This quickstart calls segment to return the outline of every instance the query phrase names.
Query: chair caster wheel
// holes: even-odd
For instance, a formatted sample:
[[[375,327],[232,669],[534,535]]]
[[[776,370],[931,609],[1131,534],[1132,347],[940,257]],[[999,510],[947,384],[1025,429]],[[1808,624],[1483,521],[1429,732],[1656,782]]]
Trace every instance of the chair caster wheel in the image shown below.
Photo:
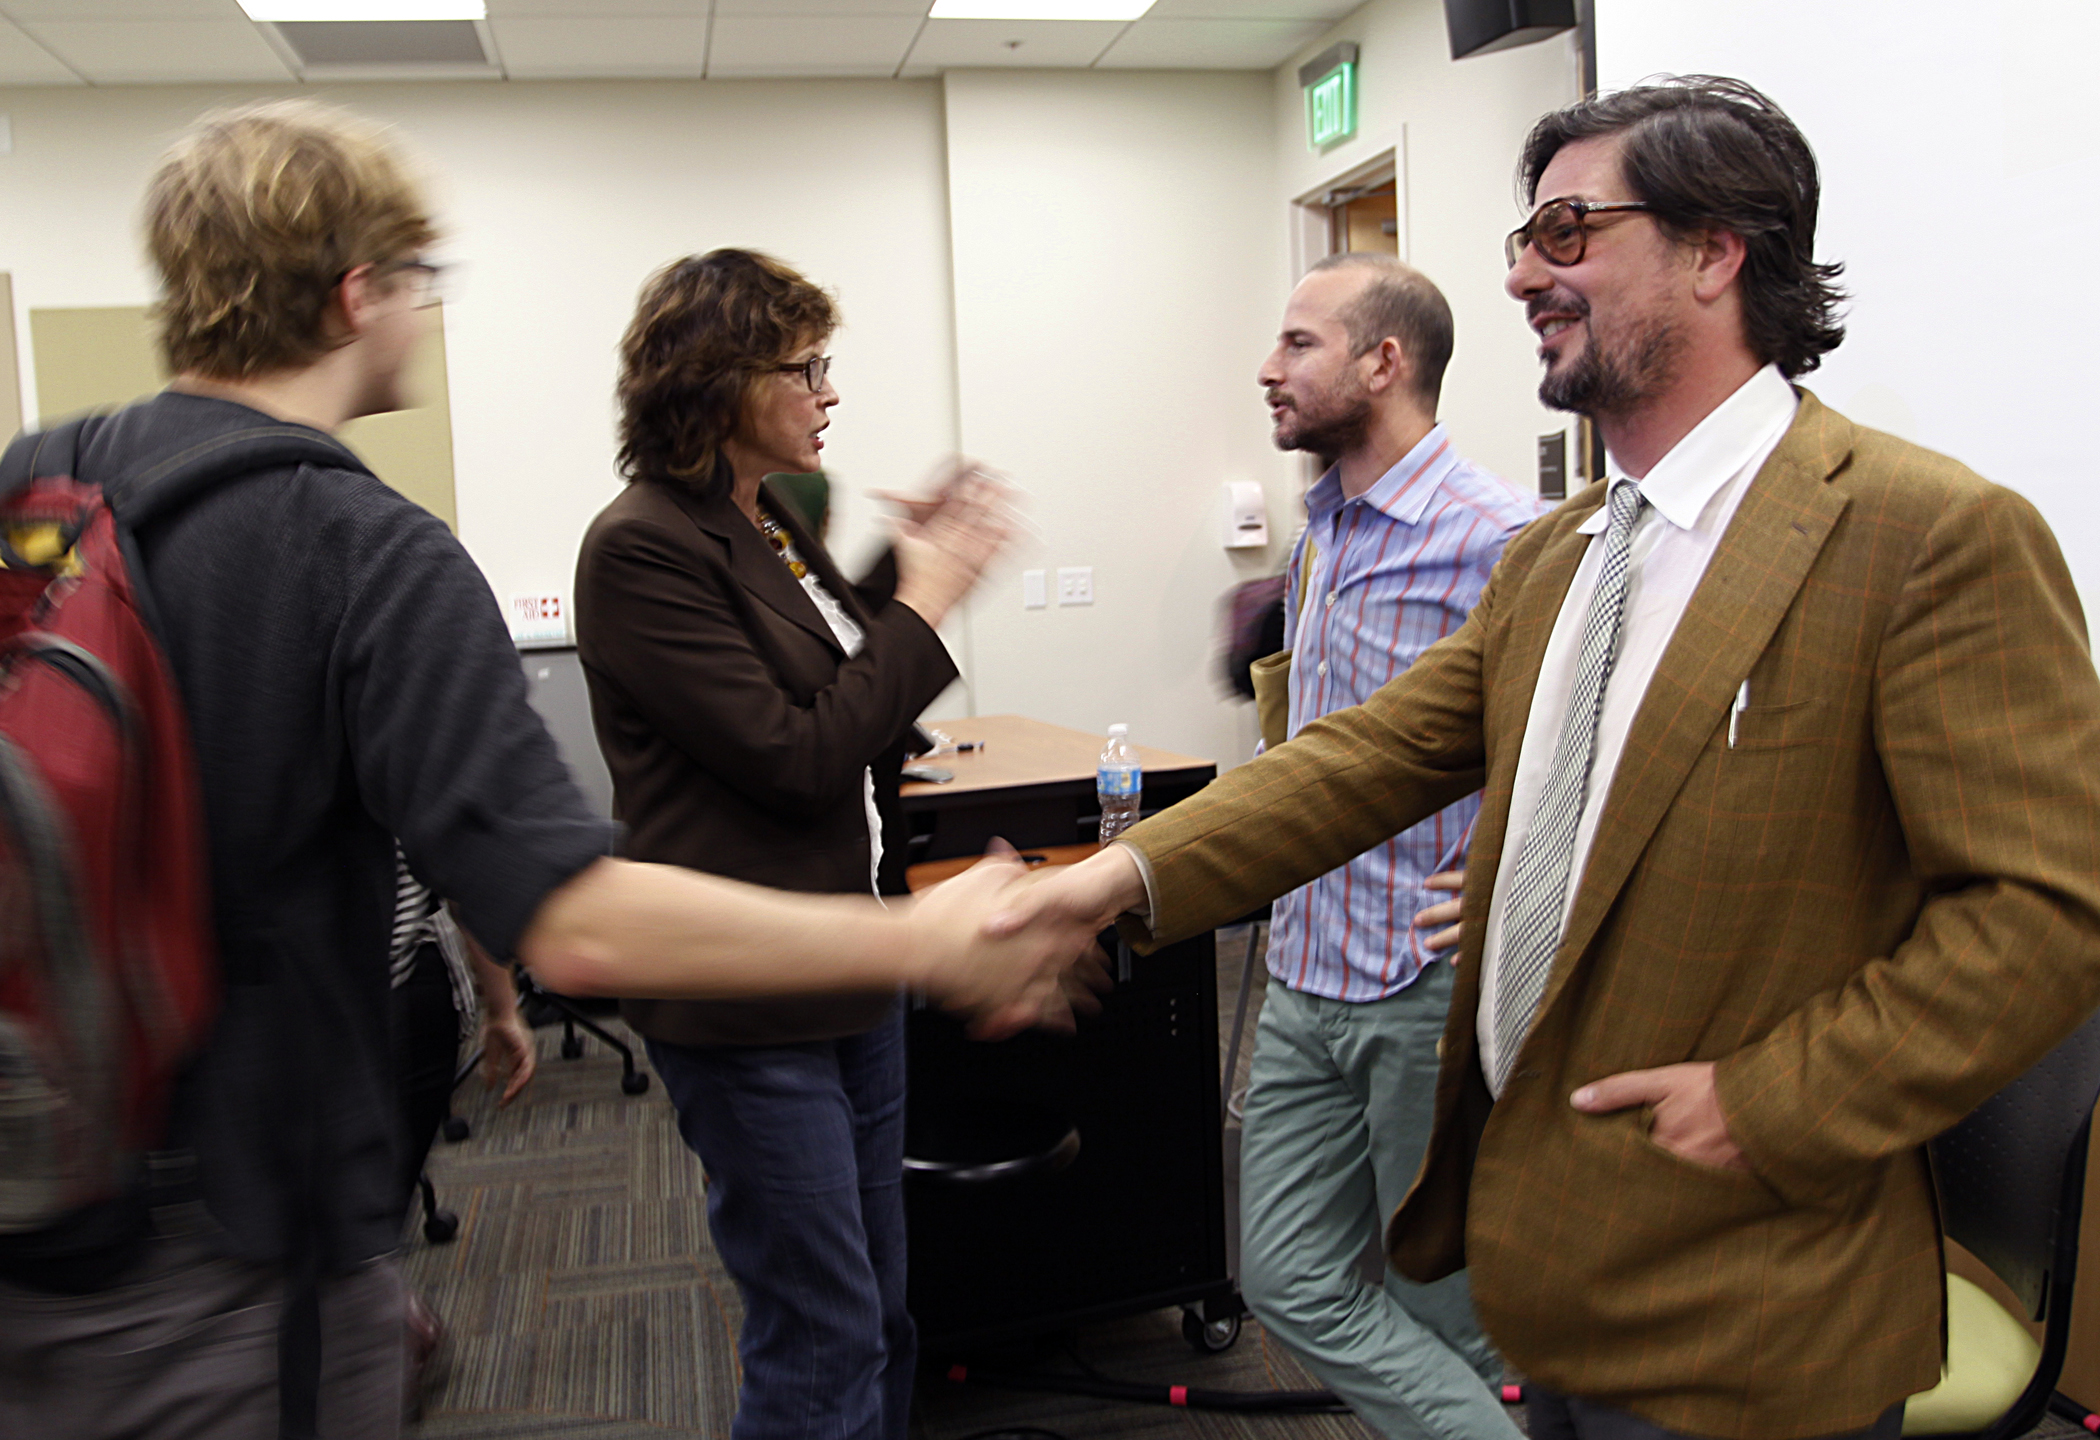
[[[583,1053],[583,1043],[580,1037],[570,1035],[564,1037],[560,1047],[561,1059],[572,1060],[579,1058]]]
[[[456,1213],[442,1209],[427,1215],[422,1229],[426,1240],[434,1244],[450,1243],[456,1238],[460,1223]]]
[[[447,1141],[453,1143],[462,1142],[471,1135],[471,1127],[468,1121],[458,1116],[449,1116],[443,1121],[442,1134]]]
[[[1199,1311],[1190,1308],[1182,1313],[1182,1334],[1189,1345],[1199,1353],[1216,1354],[1229,1350],[1236,1342],[1241,1332],[1242,1318],[1238,1313],[1216,1322],[1206,1322]]]
[[[623,1074],[620,1085],[625,1094],[634,1095],[646,1092],[650,1085],[650,1077],[647,1073],[636,1071]]]

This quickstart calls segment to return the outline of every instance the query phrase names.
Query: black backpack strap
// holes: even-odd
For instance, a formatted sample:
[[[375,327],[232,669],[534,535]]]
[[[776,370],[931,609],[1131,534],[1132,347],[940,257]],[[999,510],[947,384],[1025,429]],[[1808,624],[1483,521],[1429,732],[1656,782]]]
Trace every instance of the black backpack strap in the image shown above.
[[[100,430],[107,417],[98,413],[74,418],[45,430],[23,432],[10,442],[0,457],[0,504],[38,478],[62,475],[75,475],[80,456]]]

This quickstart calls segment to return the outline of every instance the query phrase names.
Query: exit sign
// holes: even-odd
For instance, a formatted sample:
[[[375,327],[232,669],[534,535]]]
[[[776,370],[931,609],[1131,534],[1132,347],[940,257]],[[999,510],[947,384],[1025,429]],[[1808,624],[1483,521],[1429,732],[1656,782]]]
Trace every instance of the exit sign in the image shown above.
[[[1299,76],[1305,96],[1309,148],[1319,150],[1355,135],[1357,127],[1356,63],[1358,46],[1344,41],[1299,69]]]

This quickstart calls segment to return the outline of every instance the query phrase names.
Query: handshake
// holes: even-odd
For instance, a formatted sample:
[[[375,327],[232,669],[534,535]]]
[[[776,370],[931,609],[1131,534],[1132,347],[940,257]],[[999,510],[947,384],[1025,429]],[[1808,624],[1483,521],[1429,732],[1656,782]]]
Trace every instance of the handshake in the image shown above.
[[[901,915],[913,961],[911,985],[942,1006],[971,1017],[971,1032],[981,1038],[1000,1038],[1034,1026],[1070,1030],[1076,1013],[1098,1011],[1097,995],[1112,983],[1095,938],[1118,915],[1145,902],[1145,890],[1138,864],[1129,849],[1113,844],[1078,865],[1032,874],[1009,846],[995,840],[993,851],[969,870],[912,899]]]

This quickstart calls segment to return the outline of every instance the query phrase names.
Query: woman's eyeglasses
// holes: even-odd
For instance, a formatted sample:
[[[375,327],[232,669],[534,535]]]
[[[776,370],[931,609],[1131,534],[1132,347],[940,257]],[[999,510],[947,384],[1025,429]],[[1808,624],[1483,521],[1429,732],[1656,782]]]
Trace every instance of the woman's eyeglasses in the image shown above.
[[[1647,202],[1591,202],[1568,199],[1554,199],[1541,204],[1525,224],[1510,233],[1505,242],[1506,262],[1512,270],[1527,246],[1536,247],[1543,259],[1557,266],[1572,266],[1584,259],[1591,215],[1609,212],[1649,212],[1652,208]]]
[[[832,356],[817,356],[806,361],[772,366],[771,370],[780,373],[798,373],[802,375],[810,391],[815,394],[824,388],[832,362]]]

